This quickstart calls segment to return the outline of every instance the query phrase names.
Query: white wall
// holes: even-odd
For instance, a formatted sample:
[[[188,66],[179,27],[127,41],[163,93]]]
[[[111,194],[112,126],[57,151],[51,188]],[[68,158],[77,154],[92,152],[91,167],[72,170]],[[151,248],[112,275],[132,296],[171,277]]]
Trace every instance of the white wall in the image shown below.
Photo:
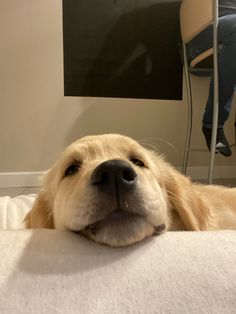
[[[131,136],[146,143],[158,145],[160,151],[166,155],[168,160],[177,166],[181,166],[183,155],[183,149],[185,141],[187,109],[186,100],[181,101],[140,100],[67,97],[63,96],[62,6],[61,1],[57,0],[20,0],[1,0],[0,5],[0,104],[1,108],[0,121],[0,172],[39,171],[47,169],[67,145],[81,136],[89,134],[118,132]],[[201,118],[206,100],[209,80],[201,78],[194,78],[194,97],[195,103],[193,144],[194,148],[206,148],[201,131]],[[209,156],[208,152],[193,152],[190,157],[190,166],[207,166]],[[216,165],[236,165],[235,152],[232,158],[216,157]],[[226,130],[230,142],[234,142],[233,129],[233,114]]]

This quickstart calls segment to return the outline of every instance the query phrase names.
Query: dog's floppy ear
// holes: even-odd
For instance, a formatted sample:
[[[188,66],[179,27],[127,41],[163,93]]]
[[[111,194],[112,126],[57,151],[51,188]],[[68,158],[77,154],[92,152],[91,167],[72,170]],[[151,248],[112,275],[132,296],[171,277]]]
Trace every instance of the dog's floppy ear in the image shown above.
[[[51,207],[44,192],[41,192],[36,199],[34,203],[33,207],[29,213],[25,216],[24,221],[26,228],[53,228],[54,226],[52,212]]]
[[[174,210],[176,210],[185,226],[186,230],[199,231],[203,230],[214,229],[214,220],[212,216],[212,212],[210,204],[204,199],[199,190],[197,184],[192,183],[190,179],[186,177],[181,174],[171,166],[167,164],[167,168],[164,174],[164,183],[167,193],[171,208]]]
[[[42,177],[42,188],[37,197],[30,212],[25,216],[24,221],[26,228],[54,228],[54,223],[52,207],[53,208],[54,191],[56,191],[57,181],[58,180],[57,176],[60,176],[58,169],[57,171],[57,166],[58,162],[56,162],[53,167],[48,170]]]

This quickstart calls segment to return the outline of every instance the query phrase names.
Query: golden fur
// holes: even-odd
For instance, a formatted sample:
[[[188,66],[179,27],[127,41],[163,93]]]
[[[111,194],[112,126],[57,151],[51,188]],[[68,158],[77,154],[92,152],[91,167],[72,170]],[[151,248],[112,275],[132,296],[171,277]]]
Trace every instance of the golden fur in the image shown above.
[[[25,218],[26,228],[54,228],[62,230],[69,230],[79,232],[97,242],[113,246],[124,246],[140,241],[149,236],[162,233],[167,230],[188,230],[197,231],[227,229],[236,229],[236,188],[228,188],[220,186],[196,184],[181,174],[154,152],[150,151],[139,145],[136,141],[121,135],[111,134],[85,137],[71,144],[63,153],[61,157],[45,175],[42,188],[32,209]],[[104,162],[113,160],[125,163],[136,178],[131,178],[132,188],[128,188],[123,194],[120,187],[105,192],[101,191],[96,182],[91,183],[94,171]]]

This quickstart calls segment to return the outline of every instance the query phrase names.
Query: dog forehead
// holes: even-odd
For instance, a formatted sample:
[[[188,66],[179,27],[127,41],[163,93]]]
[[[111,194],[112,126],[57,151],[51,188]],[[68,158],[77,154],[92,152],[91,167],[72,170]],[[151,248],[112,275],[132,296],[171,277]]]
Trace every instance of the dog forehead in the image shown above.
[[[67,153],[74,155],[79,155],[81,158],[92,159],[105,157],[103,158],[112,158],[121,157],[124,155],[130,154],[138,150],[143,149],[137,142],[128,137],[112,134],[107,135],[93,136],[88,136],[78,140],[68,147]]]

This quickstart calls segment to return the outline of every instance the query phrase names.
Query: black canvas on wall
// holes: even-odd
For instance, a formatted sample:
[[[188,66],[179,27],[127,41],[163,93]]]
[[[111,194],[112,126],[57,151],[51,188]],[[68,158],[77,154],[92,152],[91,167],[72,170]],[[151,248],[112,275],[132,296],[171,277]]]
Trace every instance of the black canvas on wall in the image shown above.
[[[63,29],[64,51],[64,88],[65,96],[86,96],[109,97],[141,98],[152,99],[182,99],[182,67],[180,63],[178,52],[179,20],[179,13],[180,1],[159,0],[63,0]]]

